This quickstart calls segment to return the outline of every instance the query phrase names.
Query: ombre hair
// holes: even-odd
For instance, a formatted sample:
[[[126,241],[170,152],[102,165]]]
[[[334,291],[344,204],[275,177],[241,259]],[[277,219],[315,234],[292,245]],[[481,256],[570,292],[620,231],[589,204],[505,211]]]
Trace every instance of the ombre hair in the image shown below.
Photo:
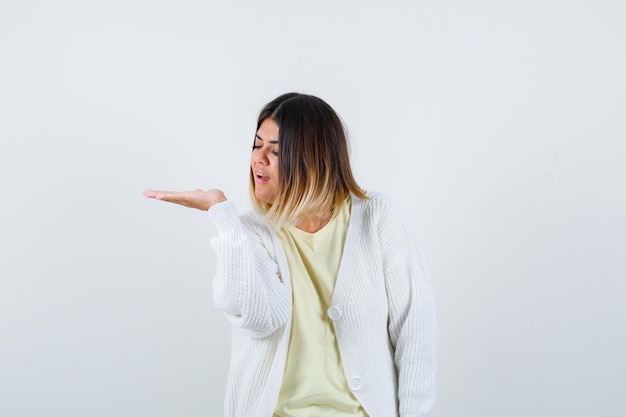
[[[286,223],[295,224],[299,220],[307,216],[334,215],[346,198],[352,194],[358,198],[367,199],[364,190],[357,185],[351,170],[347,137],[341,120],[332,108],[320,98],[310,95],[295,93],[287,93],[276,98],[266,105],[259,114],[256,131],[268,117],[278,125],[278,169],[279,175],[277,192],[273,203],[264,202],[255,197],[254,171],[250,171],[250,188],[253,205],[264,214],[269,223],[276,226]]]

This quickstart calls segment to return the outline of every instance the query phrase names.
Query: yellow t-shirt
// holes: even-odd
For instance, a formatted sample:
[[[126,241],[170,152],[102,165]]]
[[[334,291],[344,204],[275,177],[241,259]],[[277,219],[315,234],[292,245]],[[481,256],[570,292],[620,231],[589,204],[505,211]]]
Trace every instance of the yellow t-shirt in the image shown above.
[[[332,321],[328,316],[327,311],[331,304],[332,295],[342,256],[344,243],[350,217],[351,201],[348,197],[338,213],[327,225],[317,232],[309,233],[292,226],[285,226],[277,234],[283,245],[290,270],[293,295],[293,307],[292,328],[284,376],[274,417],[348,416],[367,417],[365,411],[350,390],[344,374]]]

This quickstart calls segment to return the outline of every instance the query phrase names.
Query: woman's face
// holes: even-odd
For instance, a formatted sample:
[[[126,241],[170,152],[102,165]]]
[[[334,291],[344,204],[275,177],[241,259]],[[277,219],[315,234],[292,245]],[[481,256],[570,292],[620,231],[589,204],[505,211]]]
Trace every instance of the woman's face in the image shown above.
[[[256,134],[251,157],[251,168],[255,183],[255,195],[257,199],[270,204],[274,202],[278,188],[278,180],[279,176],[278,167],[278,151],[279,147],[278,138],[279,129],[277,124],[271,119],[267,117],[261,124]]]

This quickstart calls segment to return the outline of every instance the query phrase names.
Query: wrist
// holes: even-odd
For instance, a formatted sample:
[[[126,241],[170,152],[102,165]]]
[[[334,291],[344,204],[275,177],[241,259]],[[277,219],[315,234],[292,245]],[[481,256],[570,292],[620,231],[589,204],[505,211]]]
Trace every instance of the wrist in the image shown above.
[[[220,203],[227,201],[227,199],[223,192],[219,191],[220,192],[216,192],[210,193],[207,203],[209,204],[203,209],[207,210],[211,208],[213,206]]]

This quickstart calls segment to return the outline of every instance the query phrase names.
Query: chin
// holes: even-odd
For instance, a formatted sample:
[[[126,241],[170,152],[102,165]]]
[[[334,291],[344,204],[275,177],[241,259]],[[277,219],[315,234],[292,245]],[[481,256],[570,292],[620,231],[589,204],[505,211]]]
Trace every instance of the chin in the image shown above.
[[[255,195],[256,199],[266,204],[271,204],[271,202],[267,195],[264,195],[266,194],[256,192]]]

